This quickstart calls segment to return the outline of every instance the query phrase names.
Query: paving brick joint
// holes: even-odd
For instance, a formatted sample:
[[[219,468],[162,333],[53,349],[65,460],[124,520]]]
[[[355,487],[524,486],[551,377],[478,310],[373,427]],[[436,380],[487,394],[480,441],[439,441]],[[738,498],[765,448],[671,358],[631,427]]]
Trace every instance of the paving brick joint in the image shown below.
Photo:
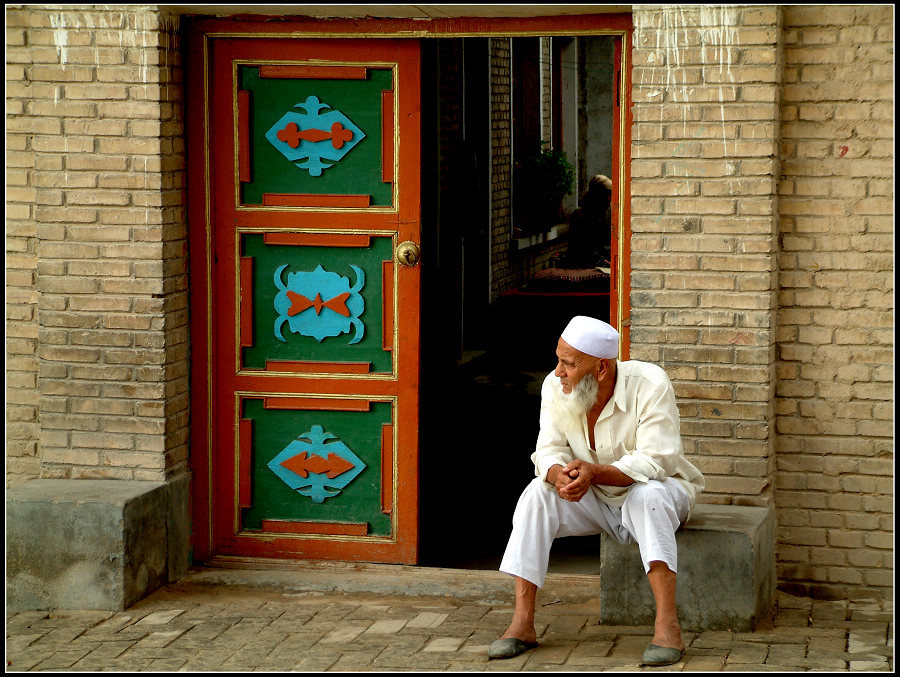
[[[451,588],[444,596],[421,597],[398,594],[355,593],[246,585],[209,585],[191,574],[120,612],[85,610],[32,611],[7,614],[6,670],[10,672],[43,671],[431,671],[630,671],[661,670],[639,666],[641,654],[653,633],[652,626],[600,626],[599,599],[587,599],[582,603],[540,597],[535,619],[541,647],[509,660],[488,660],[486,647],[506,629],[512,610],[512,588],[508,601],[472,601],[453,596]],[[824,601],[778,593],[773,614],[752,632],[713,631],[684,634],[687,653],[681,662],[662,671],[893,671],[893,604],[891,600]]]

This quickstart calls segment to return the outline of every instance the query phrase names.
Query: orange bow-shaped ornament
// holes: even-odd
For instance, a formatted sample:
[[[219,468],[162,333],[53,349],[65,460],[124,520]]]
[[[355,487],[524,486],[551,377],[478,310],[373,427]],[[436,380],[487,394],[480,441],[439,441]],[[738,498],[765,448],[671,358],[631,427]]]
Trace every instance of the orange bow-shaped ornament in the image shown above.
[[[323,307],[330,309],[345,317],[350,317],[350,312],[346,304],[346,302],[351,293],[346,292],[326,301],[322,300],[320,294],[316,295],[315,299],[311,300],[304,296],[296,293],[287,289],[287,295],[292,303],[291,307],[287,310],[287,316],[293,316],[302,312],[310,307],[314,307],[317,315],[319,315]]]

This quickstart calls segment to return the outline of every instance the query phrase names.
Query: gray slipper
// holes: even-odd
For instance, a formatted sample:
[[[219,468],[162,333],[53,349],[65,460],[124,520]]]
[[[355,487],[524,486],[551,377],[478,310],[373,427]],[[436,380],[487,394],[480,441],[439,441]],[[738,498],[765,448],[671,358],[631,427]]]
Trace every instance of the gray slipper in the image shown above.
[[[539,646],[537,642],[528,642],[515,638],[497,639],[490,644],[488,654],[490,658],[511,658],[519,655],[525,651]]]
[[[643,654],[642,661],[642,665],[647,666],[664,666],[674,664],[678,662],[683,658],[685,651],[669,647],[661,647],[651,643],[646,649]]]

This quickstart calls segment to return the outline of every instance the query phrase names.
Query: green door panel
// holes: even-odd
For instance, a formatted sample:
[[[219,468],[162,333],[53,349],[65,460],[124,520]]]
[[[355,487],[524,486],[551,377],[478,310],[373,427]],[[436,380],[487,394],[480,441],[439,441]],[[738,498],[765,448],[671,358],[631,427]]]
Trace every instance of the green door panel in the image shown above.
[[[241,511],[242,530],[260,530],[263,520],[337,521],[369,524],[369,535],[391,535],[391,517],[382,512],[382,428],[392,420],[391,404],[387,402],[372,402],[369,412],[346,411],[265,409],[263,399],[248,398],[243,400],[241,418],[252,421],[251,461],[250,474],[252,506]],[[312,430],[314,426],[319,426],[350,450],[366,466],[346,486],[320,503],[290,487],[269,467],[269,463],[298,438]]]
[[[266,361],[370,362],[372,372],[389,373],[392,369],[392,352],[384,350],[383,334],[393,330],[382,326],[383,262],[392,258],[392,239],[388,237],[371,237],[369,248],[355,247],[271,245],[264,244],[264,234],[244,234],[241,238],[241,256],[253,259],[252,288],[252,345],[242,348],[242,368],[266,370]],[[305,327],[314,328],[316,324],[328,321],[344,322],[347,330],[335,336],[316,337],[292,330],[285,313],[278,311],[276,298],[282,291],[276,283],[276,273],[281,269],[280,279],[283,286],[290,273],[314,273],[321,265],[322,271],[346,278],[347,290],[352,289],[359,279],[358,271],[363,271],[364,283],[358,293],[362,309],[358,316],[344,318],[327,309],[308,308],[303,316]],[[320,299],[327,303],[331,295],[324,289]],[[309,300],[313,302],[314,292],[308,292]]]
[[[373,206],[391,206],[393,185],[382,181],[382,92],[392,89],[392,72],[388,69],[368,69],[366,80],[277,78],[260,78],[259,66],[239,66],[239,88],[250,93],[250,181],[241,184],[241,205],[263,205],[263,193],[330,195],[369,195]],[[291,161],[266,138],[266,134],[288,113],[304,111],[297,107],[308,101],[309,97],[314,97],[327,108],[322,111],[338,111],[365,135],[340,159],[316,176]]]

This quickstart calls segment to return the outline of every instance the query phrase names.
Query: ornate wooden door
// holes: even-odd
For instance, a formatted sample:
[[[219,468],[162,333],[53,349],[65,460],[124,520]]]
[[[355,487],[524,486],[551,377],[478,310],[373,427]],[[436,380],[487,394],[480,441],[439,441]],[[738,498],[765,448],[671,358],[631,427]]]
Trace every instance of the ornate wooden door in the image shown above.
[[[313,558],[410,563],[416,559],[417,519],[419,232],[419,49],[416,41],[267,38],[217,38],[210,46],[207,138],[209,170],[211,255],[208,297],[209,308],[212,427],[209,434],[210,556]]]

